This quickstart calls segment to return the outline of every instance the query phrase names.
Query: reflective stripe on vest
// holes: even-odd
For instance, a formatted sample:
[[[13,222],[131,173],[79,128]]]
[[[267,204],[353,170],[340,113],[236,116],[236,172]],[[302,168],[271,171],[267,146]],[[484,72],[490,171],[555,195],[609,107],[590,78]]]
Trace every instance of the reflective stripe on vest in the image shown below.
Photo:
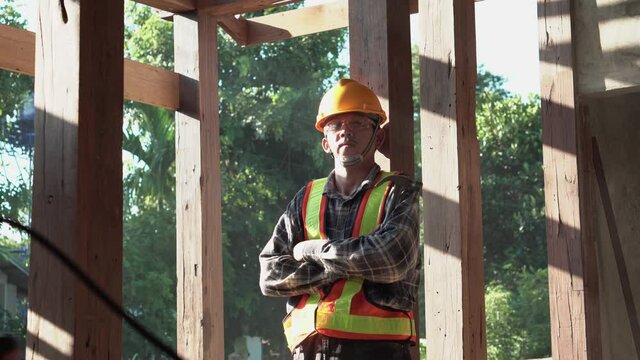
[[[326,198],[323,194],[325,185],[327,182],[327,177],[309,182],[306,190],[302,208],[305,233],[305,240],[314,239],[326,239],[326,236],[324,232],[324,223],[319,215],[320,214],[324,214],[326,207]]]
[[[283,323],[289,348],[292,350],[309,335],[315,332],[338,338],[380,340],[410,340],[415,342],[415,331],[412,312],[408,312],[385,310],[369,303],[366,299],[363,288],[364,280],[360,278],[341,279],[333,284],[330,293],[323,297],[318,294],[304,295],[292,312],[285,317]],[[391,184],[382,180],[394,173],[381,172],[373,183],[379,185],[368,189],[360,203],[352,235],[354,237],[368,235],[381,223],[384,216],[384,207]],[[303,202],[303,219],[305,226],[305,239],[326,239],[324,217],[326,206],[326,198],[323,194],[327,178],[312,181],[308,184]]]

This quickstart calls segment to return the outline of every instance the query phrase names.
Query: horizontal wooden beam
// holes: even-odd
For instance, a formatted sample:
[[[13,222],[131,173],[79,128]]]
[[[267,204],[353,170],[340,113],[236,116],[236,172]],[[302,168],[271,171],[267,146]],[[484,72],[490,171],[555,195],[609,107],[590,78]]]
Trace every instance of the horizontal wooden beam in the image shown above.
[[[173,110],[179,109],[179,76],[172,71],[126,59],[124,59],[124,99],[131,100]],[[35,76],[35,33],[5,25],[0,25],[0,68],[28,75]]]
[[[136,2],[148,5],[157,9],[174,13],[179,13],[191,11],[196,10],[196,0],[135,0]]]
[[[335,2],[314,6],[301,8],[269,15],[247,19],[247,45],[253,45],[274,42],[286,39],[347,27],[349,23],[348,12],[348,1],[335,1]]]
[[[409,10],[411,14],[417,14],[419,9],[418,0],[409,0]]]
[[[253,12],[273,7],[299,2],[301,0],[198,0],[196,5],[193,0],[139,0],[137,1],[158,8],[157,15],[166,20],[171,20],[171,16],[175,13],[193,10],[197,8],[217,17],[220,26],[241,46],[254,45],[279,41],[301,36],[342,28],[348,26],[348,0],[340,0],[321,5],[306,7],[249,19],[233,15]],[[410,0],[410,12],[413,14],[418,12],[418,0]]]
[[[248,39],[248,21],[241,17],[237,18],[233,15],[226,15],[218,18],[218,23],[225,31],[228,34],[240,45],[244,46],[247,45]]]
[[[270,43],[316,33],[347,27],[349,23],[348,14],[348,0],[338,0],[333,2],[314,6],[301,8],[273,14],[247,19],[241,18],[235,20],[242,20],[247,21],[241,26],[246,27],[246,36],[242,36],[239,41],[237,32],[227,30],[227,23],[232,20],[219,20],[224,30],[241,45],[246,46]],[[413,14],[418,12],[418,0],[410,0],[410,12]]]
[[[177,110],[179,107],[179,75],[171,71],[161,68],[126,59],[124,59],[124,97],[125,99],[172,110]]]
[[[213,16],[217,16],[241,14],[254,12],[274,7],[300,2],[302,0],[197,0],[197,6],[198,10],[206,12]]]
[[[6,25],[0,25],[0,68],[32,76],[35,74],[35,33]]]

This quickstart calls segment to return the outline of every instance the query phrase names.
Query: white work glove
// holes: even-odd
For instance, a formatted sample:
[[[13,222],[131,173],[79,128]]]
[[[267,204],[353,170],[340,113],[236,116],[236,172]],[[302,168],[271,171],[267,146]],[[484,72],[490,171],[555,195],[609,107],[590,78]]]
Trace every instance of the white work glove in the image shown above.
[[[295,245],[293,251],[293,256],[296,261],[303,261],[305,257],[312,257],[321,253],[323,245],[326,244],[327,240],[318,239],[316,240],[310,240],[302,241]]]

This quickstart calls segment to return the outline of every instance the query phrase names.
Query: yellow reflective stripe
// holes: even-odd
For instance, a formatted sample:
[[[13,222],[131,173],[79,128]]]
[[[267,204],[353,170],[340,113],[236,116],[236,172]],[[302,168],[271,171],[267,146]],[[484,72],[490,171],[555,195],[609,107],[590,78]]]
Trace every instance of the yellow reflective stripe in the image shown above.
[[[297,345],[297,342],[301,340],[297,337],[305,336],[315,331],[315,322],[316,310],[320,301],[320,295],[317,293],[309,296],[305,305],[302,309],[294,309],[285,320],[284,323],[285,336],[290,347]]]
[[[359,232],[359,236],[364,236],[369,234],[377,227],[380,213],[384,207],[384,204],[381,204],[389,183],[384,184],[380,184],[374,188],[373,188],[365,205],[365,209],[361,220],[361,224]],[[384,172],[380,181],[394,174],[389,172]]]
[[[309,196],[307,201],[306,210],[305,226],[309,239],[321,239],[320,228],[320,210],[324,188],[328,178],[319,179],[313,180]]]
[[[340,297],[336,300],[335,305],[335,312],[339,314],[350,314],[351,302],[352,298],[362,289],[363,282],[363,278],[349,278],[345,283]]]
[[[393,335],[411,337],[414,333],[412,327],[412,321],[408,316],[405,318],[384,318],[369,316],[354,315],[334,313],[317,313],[316,320],[318,329],[327,329],[359,334],[384,335]]]

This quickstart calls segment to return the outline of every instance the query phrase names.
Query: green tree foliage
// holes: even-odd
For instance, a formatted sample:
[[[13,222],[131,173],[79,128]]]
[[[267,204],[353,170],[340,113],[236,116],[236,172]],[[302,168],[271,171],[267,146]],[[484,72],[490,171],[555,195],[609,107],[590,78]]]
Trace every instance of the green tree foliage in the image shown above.
[[[28,76],[8,71],[0,70],[0,170],[4,175],[0,182],[0,212],[5,216],[28,224],[30,222],[31,188],[30,166],[32,158],[32,136],[34,129],[32,119],[25,121],[21,116],[24,104],[30,101],[33,88],[33,79]],[[14,0],[6,0],[0,7],[0,24],[21,28],[26,27],[26,21],[15,8]]]
[[[524,100],[507,92],[503,87],[504,79],[480,68],[478,76],[476,113],[481,157],[483,218],[483,232],[485,252],[486,304],[488,352],[489,359],[495,360],[543,357],[551,354],[550,338],[543,187],[541,126],[539,98],[534,96]]]
[[[32,145],[25,141],[24,133],[33,132],[33,122],[26,123],[19,121],[18,115],[24,103],[28,101],[31,97],[33,86],[33,78],[18,73],[0,70],[0,125],[0,141],[4,142],[8,142],[17,150],[29,151]],[[0,24],[6,25],[23,29],[26,25],[26,21],[15,8],[14,0],[6,0],[0,7]]]
[[[523,270],[515,277],[516,289],[510,289],[498,282],[492,282],[487,285],[485,295],[488,359],[497,360],[525,359],[546,357],[551,355],[547,277],[547,269],[540,269],[535,271]]]
[[[548,292],[546,273],[546,251],[543,188],[540,104],[537,95],[524,99],[510,94],[504,87],[505,80],[481,67],[478,73],[476,92],[477,103],[476,112],[481,159],[481,176],[485,259],[487,332],[489,359],[514,359],[540,357],[550,355]],[[413,91],[416,169],[416,178],[421,179],[420,139],[419,135],[420,123],[419,63],[418,48],[413,48]],[[424,289],[421,285],[419,298],[421,303],[421,319],[424,319]],[[424,334],[424,321],[422,321],[421,334]]]
[[[176,279],[175,178],[175,129],[173,112],[143,104],[126,101],[124,111],[123,143],[124,157],[124,198],[125,208],[124,231],[123,286],[123,304],[135,317],[160,337],[175,347],[176,341]],[[155,16],[150,8],[129,1],[126,6],[125,57],[160,67],[171,68],[173,64],[172,24]],[[123,332],[123,358],[152,359],[161,357],[159,351],[126,326]]]
[[[25,120],[22,115],[24,105],[30,101],[33,87],[33,79],[28,76],[6,71],[0,69],[0,214],[4,217],[10,218],[26,224],[30,224],[31,204],[31,173],[33,120]],[[27,252],[28,242],[27,237],[2,225],[0,229],[0,257],[4,263],[10,263],[24,272],[27,267]],[[17,309],[0,309],[0,332],[10,334],[24,343],[26,339],[26,320],[25,316],[26,300],[18,298]],[[15,8],[14,0],[5,0],[0,7],[0,24],[21,28],[26,27],[26,21]]]
[[[544,210],[540,105],[537,96],[525,100],[507,93],[503,88],[504,79],[482,70],[478,74],[476,113],[481,156],[483,219],[486,267],[485,271],[488,280],[500,279],[509,282],[524,266],[532,270],[546,267],[545,217]]]

